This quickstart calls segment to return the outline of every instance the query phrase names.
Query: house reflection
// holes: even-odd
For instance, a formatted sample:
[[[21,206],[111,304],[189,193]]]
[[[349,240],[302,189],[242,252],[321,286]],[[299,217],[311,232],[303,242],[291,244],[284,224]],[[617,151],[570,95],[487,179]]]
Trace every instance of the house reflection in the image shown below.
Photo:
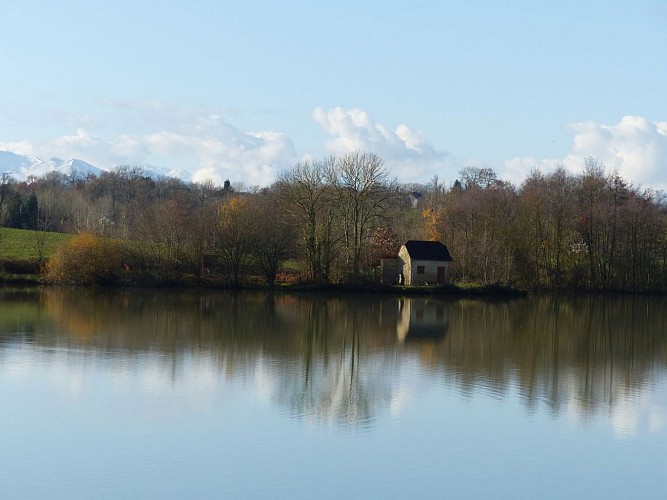
[[[398,301],[399,315],[397,326],[397,337],[400,342],[413,340],[428,339],[438,340],[442,338],[447,334],[449,327],[449,304],[442,300],[418,298],[403,298]]]

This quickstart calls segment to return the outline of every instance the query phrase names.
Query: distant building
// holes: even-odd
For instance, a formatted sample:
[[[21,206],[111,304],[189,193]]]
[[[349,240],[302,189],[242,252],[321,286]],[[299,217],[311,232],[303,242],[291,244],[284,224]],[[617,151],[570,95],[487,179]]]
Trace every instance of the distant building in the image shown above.
[[[408,193],[408,198],[412,207],[412,208],[416,208],[423,197],[422,193],[420,192],[413,191]]]

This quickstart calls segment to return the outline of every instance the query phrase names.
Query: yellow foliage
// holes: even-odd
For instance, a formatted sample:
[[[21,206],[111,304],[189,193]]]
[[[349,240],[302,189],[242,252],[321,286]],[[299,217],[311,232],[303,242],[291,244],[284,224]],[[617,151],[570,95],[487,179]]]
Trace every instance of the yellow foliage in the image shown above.
[[[123,258],[121,246],[112,240],[97,237],[90,234],[84,233],[73,238],[60,246],[46,264],[46,279],[56,283],[83,284],[102,284],[116,281],[121,277],[123,270]]]
[[[248,208],[248,203],[244,198],[235,197],[225,203],[220,205],[218,209],[220,223],[223,227],[231,225],[241,212],[242,212]]]
[[[421,214],[424,219],[424,239],[428,241],[441,241],[441,235],[438,229],[439,220],[438,216],[434,210],[429,208],[425,208]]]

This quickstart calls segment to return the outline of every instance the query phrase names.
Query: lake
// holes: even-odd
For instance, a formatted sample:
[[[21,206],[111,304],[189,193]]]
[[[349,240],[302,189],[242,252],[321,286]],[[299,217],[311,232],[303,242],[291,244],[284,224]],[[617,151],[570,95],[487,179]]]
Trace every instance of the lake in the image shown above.
[[[257,292],[0,288],[0,498],[663,498],[667,496],[667,302],[663,297],[541,296],[509,300],[398,297],[390,295],[294,295]]]

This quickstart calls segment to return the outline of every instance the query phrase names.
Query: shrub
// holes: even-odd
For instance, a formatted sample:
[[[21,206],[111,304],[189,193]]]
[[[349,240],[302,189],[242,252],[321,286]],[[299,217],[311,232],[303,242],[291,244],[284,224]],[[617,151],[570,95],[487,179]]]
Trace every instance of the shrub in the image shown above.
[[[45,270],[45,279],[50,282],[62,284],[74,284],[97,285],[120,283],[125,279],[130,267],[127,261],[127,250],[117,241],[97,237],[90,234],[80,234],[60,246],[48,261]]]

